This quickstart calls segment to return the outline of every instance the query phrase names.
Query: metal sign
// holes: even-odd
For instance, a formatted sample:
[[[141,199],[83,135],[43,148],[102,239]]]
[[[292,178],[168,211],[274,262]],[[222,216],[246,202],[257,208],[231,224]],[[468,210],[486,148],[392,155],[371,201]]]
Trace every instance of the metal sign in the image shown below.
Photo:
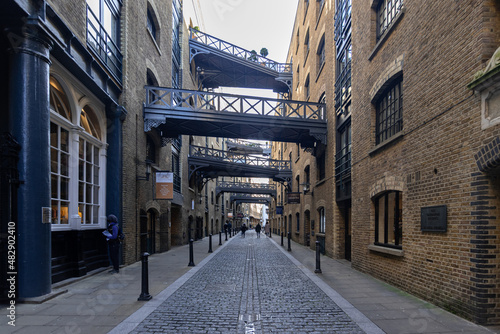
[[[173,172],[156,172],[155,183],[155,199],[159,199],[172,200],[173,198]]]
[[[290,204],[300,204],[300,192],[288,192],[287,195],[287,203]]]
[[[283,206],[276,206],[276,214],[279,215],[283,215]]]
[[[443,206],[439,206],[425,207],[421,208],[421,231],[432,232],[447,232],[447,209],[446,205],[441,205]]]

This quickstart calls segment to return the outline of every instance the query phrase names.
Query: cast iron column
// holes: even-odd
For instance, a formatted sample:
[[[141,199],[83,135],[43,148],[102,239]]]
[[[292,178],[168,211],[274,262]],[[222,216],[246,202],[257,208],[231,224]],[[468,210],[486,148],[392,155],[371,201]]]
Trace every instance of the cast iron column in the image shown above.
[[[51,210],[50,153],[49,135],[50,131],[49,90],[50,51],[52,44],[47,37],[37,30],[36,19],[28,18],[25,25],[21,28],[6,31],[7,37],[10,42],[9,81],[9,127],[15,140],[19,143],[21,148],[18,165],[20,184],[18,192],[17,251],[18,259],[18,297],[25,298],[41,296],[51,292],[51,229],[50,214]],[[48,221],[43,220],[42,209],[48,214]]]

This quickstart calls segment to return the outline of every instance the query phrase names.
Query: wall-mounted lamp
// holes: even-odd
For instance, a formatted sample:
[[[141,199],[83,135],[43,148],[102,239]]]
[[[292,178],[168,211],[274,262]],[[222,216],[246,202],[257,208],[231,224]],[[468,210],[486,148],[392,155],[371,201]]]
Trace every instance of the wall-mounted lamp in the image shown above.
[[[149,178],[151,174],[151,169],[152,161],[148,159],[145,160],[146,167],[146,171],[145,176],[136,176],[136,180],[142,180],[149,181]]]
[[[312,191],[310,191],[310,184],[308,183],[302,183],[304,184],[299,184],[303,186],[303,192],[304,196],[306,194],[312,195],[315,193]]]

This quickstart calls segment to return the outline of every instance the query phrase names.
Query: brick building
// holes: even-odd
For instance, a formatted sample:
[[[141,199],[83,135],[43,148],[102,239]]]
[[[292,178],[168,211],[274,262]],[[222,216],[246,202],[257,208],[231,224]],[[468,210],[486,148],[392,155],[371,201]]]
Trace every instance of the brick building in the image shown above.
[[[200,238],[221,228],[223,216],[207,199],[206,193],[214,189],[215,181],[209,182],[200,190],[188,178],[187,158],[190,144],[205,145],[221,145],[216,138],[185,136],[171,138],[155,129],[146,130],[143,118],[143,104],[147,97],[144,86],[197,87],[194,71],[189,64],[188,33],[182,15],[182,0],[123,1],[119,0],[26,1],[8,0],[1,3],[0,73],[4,84],[0,128],[2,134],[1,223],[2,299],[6,294],[6,278],[8,259],[7,252],[8,234],[15,235],[17,283],[17,297],[22,299],[47,295],[51,293],[51,284],[72,277],[84,276],[89,272],[109,265],[106,241],[102,234],[108,214],[115,214],[126,236],[122,246],[122,263],[127,264],[140,260],[140,254],[145,251],[152,253],[166,251],[173,245],[186,244],[190,238]],[[156,200],[154,192],[154,181],[157,170],[173,172],[174,188],[173,200]]]
[[[272,229],[275,233],[290,232],[295,241],[312,245],[317,240],[323,243],[326,254],[335,258],[351,259],[353,267],[374,276],[455,313],[481,324],[500,324],[499,300],[498,217],[499,212],[498,173],[499,157],[498,69],[500,9],[497,1],[392,1],[382,0],[366,1],[299,1],[289,52],[294,72],[292,98],[319,100],[324,92],[328,119],[327,146],[304,150],[290,143],[273,143],[273,155],[291,158],[294,176],[288,191],[300,194],[300,204],[286,203],[287,190],[281,189],[270,211]],[[325,42],[325,58],[317,58],[322,38]],[[317,74],[317,59],[325,59],[324,68]],[[325,213],[323,224],[320,211],[322,207]],[[324,158],[325,170],[318,168]]]

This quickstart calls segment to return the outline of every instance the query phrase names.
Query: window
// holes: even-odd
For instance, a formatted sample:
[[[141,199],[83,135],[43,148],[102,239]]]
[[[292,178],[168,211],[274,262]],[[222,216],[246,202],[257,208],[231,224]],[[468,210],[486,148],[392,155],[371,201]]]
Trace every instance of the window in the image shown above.
[[[97,56],[112,72],[121,82],[122,76],[122,57],[119,44],[120,38],[120,6],[121,1],[117,0],[87,0],[87,44],[90,48]]]
[[[403,130],[403,103],[402,80],[402,76],[392,83],[379,99],[376,105],[376,144],[378,145]]]
[[[308,29],[306,33],[305,39],[304,42],[304,51],[305,55],[304,59],[307,59],[308,53],[309,55],[310,46],[309,29]]]
[[[304,86],[305,90],[306,100],[310,97],[310,78],[309,73],[306,78],[305,84]]]
[[[319,233],[325,233],[326,227],[326,220],[324,207],[322,207],[318,210],[319,212]]]
[[[377,8],[377,39],[379,39],[389,27],[401,10],[403,5],[403,0],[381,0]]]
[[[300,232],[300,214],[298,213],[296,213],[296,232]]]
[[[297,42],[296,49],[296,55],[298,52],[300,43],[299,40],[300,42],[299,35],[300,37],[299,33],[299,29],[297,30],[296,39],[296,44]]]
[[[318,76],[321,71],[325,63],[326,56],[325,45],[325,36],[323,35],[319,44],[317,51],[317,70]]]
[[[182,5],[180,0],[173,0],[172,4],[173,14],[173,23],[172,46],[172,88],[181,88],[181,74],[180,70],[181,58],[181,43],[180,34],[182,26]]]
[[[157,42],[158,40],[157,32],[158,32],[156,20],[156,18],[152,9],[148,3],[147,14],[147,28],[154,40]]]
[[[51,221],[53,229],[78,229],[84,226],[99,228],[104,226],[105,222],[99,220],[104,214],[104,191],[102,183],[105,163],[104,153],[105,145],[102,141],[104,135],[102,131],[105,126],[101,123],[95,110],[88,105],[84,106],[80,111],[79,121],[76,125],[71,116],[70,102],[67,95],[58,80],[50,76],[50,105],[51,113],[50,118],[51,194]],[[73,168],[72,161],[77,163]]]
[[[174,182],[173,187],[175,192],[180,193],[181,193],[181,175],[180,162],[179,153],[173,146],[172,148],[172,166],[173,180]]]
[[[351,169],[351,124],[348,120],[338,131],[337,150],[336,157],[335,172],[337,180],[338,181],[342,179],[344,175],[349,173]]]
[[[352,45],[350,39],[345,48],[338,53],[336,63],[336,71],[335,94],[335,108],[337,109],[342,108],[345,102],[349,100],[350,95],[351,91],[351,69],[352,49]]]
[[[316,161],[318,176],[318,180],[322,180],[325,179],[326,175],[326,162],[325,153],[324,151],[322,152],[316,156]]]
[[[297,188],[297,192],[301,192],[300,185],[300,175],[297,175],[296,180]]]
[[[146,160],[148,160],[152,163],[156,163],[157,162],[156,157],[157,154],[156,145],[152,138],[148,135],[146,138]]]
[[[375,199],[375,244],[378,245],[402,249],[402,192],[398,191],[389,191]]]

